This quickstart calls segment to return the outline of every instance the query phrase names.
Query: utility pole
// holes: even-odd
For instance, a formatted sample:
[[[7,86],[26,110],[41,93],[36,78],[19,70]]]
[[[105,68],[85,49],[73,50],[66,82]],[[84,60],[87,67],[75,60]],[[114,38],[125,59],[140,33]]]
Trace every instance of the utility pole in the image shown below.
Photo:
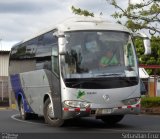
[[[2,39],[0,37],[0,52],[2,49],[2,42],[1,44]]]
[[[1,57],[1,51],[2,51],[2,44],[1,44],[1,41],[2,39],[0,38],[0,57]],[[0,83],[1,83],[1,76],[2,76],[2,71],[0,70]],[[1,65],[1,58],[0,58],[0,69],[2,65]],[[0,87],[2,87],[0,86]],[[1,84],[0,84],[1,85]]]
[[[128,7],[129,13],[130,15],[130,8],[131,0],[128,0],[128,5],[129,9]]]
[[[3,80],[0,80],[1,84],[1,98],[3,102],[3,94],[4,96],[3,92],[4,94],[3,89],[4,91],[3,84]],[[3,60],[2,57],[0,61],[1,63],[0,64],[2,69],[3,69]],[[0,47],[1,45],[0,50],[1,52],[2,50],[2,39],[0,39]],[[3,72],[3,70],[1,70],[0,69],[1,73],[0,71],[0,76],[2,76]]]
[[[131,0],[128,0],[128,5],[132,4],[131,3]]]

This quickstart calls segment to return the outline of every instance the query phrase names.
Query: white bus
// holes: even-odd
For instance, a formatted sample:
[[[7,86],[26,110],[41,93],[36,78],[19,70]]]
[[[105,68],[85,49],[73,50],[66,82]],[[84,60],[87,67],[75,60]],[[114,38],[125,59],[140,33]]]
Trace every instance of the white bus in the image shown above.
[[[46,122],[53,126],[62,126],[65,120],[77,117],[88,117],[93,116],[100,119],[109,124],[114,124],[118,122],[127,114],[138,114],[140,111],[140,82],[135,47],[132,41],[133,34],[125,27],[119,24],[112,23],[99,18],[79,18],[70,19],[42,33],[36,35],[19,43],[12,47],[10,54],[9,67],[10,80],[12,91],[15,95],[16,100],[22,119],[26,120],[34,114],[44,116]],[[138,35],[144,38],[146,54],[150,52],[149,39],[143,35]],[[105,56],[107,55],[111,55],[107,58]],[[111,54],[106,54],[112,51]]]

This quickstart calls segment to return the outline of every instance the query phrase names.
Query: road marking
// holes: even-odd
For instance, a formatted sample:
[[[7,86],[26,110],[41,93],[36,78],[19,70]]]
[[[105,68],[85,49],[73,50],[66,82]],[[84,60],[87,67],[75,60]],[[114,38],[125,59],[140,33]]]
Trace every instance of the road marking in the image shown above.
[[[16,115],[12,115],[11,118],[14,120],[21,122],[32,124],[36,124],[43,125],[48,125],[45,123],[39,123],[28,121],[23,120],[15,118],[17,117],[15,116],[21,116],[18,114],[14,114]]]

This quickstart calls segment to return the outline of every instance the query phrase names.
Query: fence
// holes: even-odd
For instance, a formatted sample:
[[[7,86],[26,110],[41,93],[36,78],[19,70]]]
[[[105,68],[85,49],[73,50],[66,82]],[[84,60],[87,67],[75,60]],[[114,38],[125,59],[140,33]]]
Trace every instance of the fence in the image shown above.
[[[0,80],[0,106],[9,106],[9,96],[8,85],[8,81],[4,80]]]

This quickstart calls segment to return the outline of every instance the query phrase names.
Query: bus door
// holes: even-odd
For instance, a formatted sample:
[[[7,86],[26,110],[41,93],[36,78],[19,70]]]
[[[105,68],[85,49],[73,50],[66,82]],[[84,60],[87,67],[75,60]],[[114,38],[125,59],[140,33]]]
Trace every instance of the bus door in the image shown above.
[[[48,77],[51,79],[49,79],[51,86],[51,93],[52,91],[51,95],[52,95],[53,106],[55,118],[60,118],[61,120],[62,116],[62,111],[61,96],[60,80],[59,73],[59,64],[58,60],[59,62],[58,57],[58,43],[57,46],[53,46],[52,51],[51,59],[52,63],[52,74],[53,72],[52,76]]]

